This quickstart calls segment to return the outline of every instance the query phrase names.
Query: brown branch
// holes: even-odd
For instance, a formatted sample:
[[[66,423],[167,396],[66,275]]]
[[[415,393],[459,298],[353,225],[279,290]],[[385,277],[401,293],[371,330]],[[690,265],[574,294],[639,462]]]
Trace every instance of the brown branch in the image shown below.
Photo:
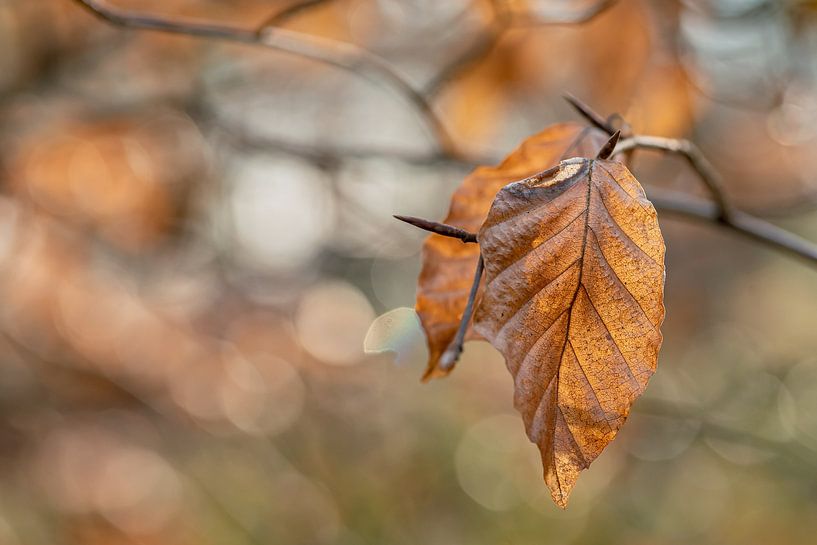
[[[700,150],[689,140],[650,136],[637,135],[630,136],[619,142],[613,155],[629,152],[638,149],[647,149],[673,153],[683,156],[699,176],[711,194],[718,208],[717,221],[724,221],[732,212],[732,208],[725,195],[721,176]],[[610,120],[618,115],[614,114],[606,120],[588,105],[574,96],[566,93],[563,98],[572,105],[577,112],[593,125],[606,132],[612,136],[615,130]]]
[[[394,218],[424,230],[443,236],[460,239],[463,243],[477,243],[477,235],[469,232],[457,227],[420,218],[409,216],[393,215]]]
[[[817,264],[817,245],[781,228],[745,212],[735,210],[727,198],[723,188],[722,177],[697,146],[688,140],[636,135],[620,141],[612,155],[643,149],[673,153],[683,156],[698,175],[713,197],[713,202],[699,199],[678,193],[654,188],[647,191],[656,209],[694,219],[718,224],[746,237],[793,256]],[[607,121],[586,104],[570,95],[565,95],[565,99],[586,119],[595,126],[609,133],[613,130]]]
[[[720,225],[741,235],[793,256],[817,264],[817,245],[788,231],[750,214],[736,210],[729,201],[723,189],[723,178],[696,145],[687,140],[638,135],[620,141],[612,155],[642,149],[678,154],[684,157],[700,178],[713,197],[713,201],[707,201],[675,192],[653,188],[648,191],[650,197],[657,210],[668,212],[690,218]],[[609,132],[612,128],[605,128],[601,116],[584,103],[568,95],[564,97],[590,122],[601,129]]]
[[[647,193],[657,210],[709,223],[714,223],[769,247],[817,265],[817,245],[784,229],[744,212],[733,210],[727,219],[720,219],[718,204],[713,202],[672,191],[655,188],[649,188]]]
[[[439,359],[438,368],[444,371],[448,371],[453,368],[462,353],[465,337],[471,318],[473,314],[476,297],[484,268],[484,261],[482,255],[480,255],[475,272],[474,277],[466,307],[463,313],[457,333]]]
[[[454,337],[440,357],[438,365],[439,369],[447,371],[453,368],[462,353],[466,333],[474,310],[474,306],[485,263],[480,255],[475,272],[474,278],[465,309],[462,316],[459,327]],[[466,243],[478,243],[477,235],[456,227],[415,217],[394,215],[395,218],[430,232],[453,238],[457,238]]]
[[[441,153],[454,157],[461,156],[458,147],[429,102],[419,91],[415,89],[382,58],[353,44],[310,35],[283,28],[270,28],[246,29],[158,16],[135,13],[108,5],[98,0],[73,0],[89,12],[110,23],[121,27],[214,39],[279,50],[339,68],[360,76],[367,76],[379,83],[384,83],[408,100],[422,116],[434,136]]]
[[[616,150],[616,154],[636,149],[643,149],[667,152],[683,156],[698,175],[711,194],[717,207],[717,222],[728,222],[728,217],[734,213],[723,189],[723,182],[719,173],[698,148],[690,140],[675,139],[653,136],[645,136],[637,135],[622,141]]]
[[[280,28],[253,30],[139,14],[108,6],[97,0],[73,0],[98,17],[118,26],[214,39],[280,50],[359,74],[361,69],[366,69],[378,76],[411,102],[423,116],[436,138],[442,154],[454,159],[462,156],[442,123],[425,97],[411,86],[381,58],[354,45]],[[714,221],[753,239],[813,262],[817,262],[817,250],[812,243],[751,215],[732,210],[721,189],[722,183],[719,175],[698,149],[687,141],[643,136],[636,136],[622,142],[615,153],[636,149],[652,149],[681,154],[698,173],[715,198],[715,211],[708,210],[705,204],[680,201],[674,198],[657,202],[659,208],[699,219]],[[598,15],[614,2],[602,2],[602,9],[591,12],[590,16]],[[581,18],[571,22],[583,22],[587,20]]]
[[[616,129],[612,125],[609,121],[596,112],[587,104],[575,96],[569,93],[562,94],[562,96],[578,113],[594,126],[612,136]]]
[[[720,174],[695,145],[687,140],[674,139],[650,136],[635,136],[620,142],[614,154],[622,153],[630,150],[645,149],[678,154],[684,157],[701,179],[713,196],[713,201],[711,202],[664,190],[652,189],[649,193],[657,209],[691,218],[716,223],[744,236],[817,265],[817,245],[788,231],[747,213],[736,210],[727,199]]]

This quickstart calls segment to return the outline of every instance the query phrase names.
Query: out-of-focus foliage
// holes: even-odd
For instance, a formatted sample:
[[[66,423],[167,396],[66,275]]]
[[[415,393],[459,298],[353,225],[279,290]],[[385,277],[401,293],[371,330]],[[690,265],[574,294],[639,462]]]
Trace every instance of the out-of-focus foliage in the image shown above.
[[[113,28],[91,17],[70,0],[0,0],[0,295],[0,542],[7,544],[188,544],[643,543],[812,543],[815,531],[817,345],[815,271],[712,228],[659,217],[667,244],[667,321],[659,370],[616,442],[600,456],[576,487],[567,513],[550,504],[537,455],[511,405],[512,382],[498,354],[484,342],[469,345],[454,377],[432,385],[418,383],[427,356],[411,313],[383,313],[413,304],[422,236],[390,218],[395,212],[442,219],[451,193],[471,166],[427,156],[434,144],[410,104],[362,77],[279,52]],[[559,96],[569,90],[603,111],[624,113],[637,131],[693,137],[723,172],[737,205],[772,213],[801,211],[786,224],[813,240],[817,235],[814,213],[817,99],[813,2],[748,0],[661,2],[623,1],[582,26],[525,25],[506,31],[489,53],[451,79],[433,102],[466,150],[497,159],[552,122],[572,115]],[[467,48],[492,17],[488,1],[327,0],[286,20],[287,28],[357,43],[384,57],[418,89]],[[251,26],[291,4],[282,0],[116,0],[124,8]],[[640,178],[679,190],[696,192],[697,182],[681,162],[636,155]],[[365,355],[363,340],[375,320],[385,328],[378,346],[401,349],[399,365],[391,354]],[[576,7],[577,1],[533,0],[513,4],[546,13]]]

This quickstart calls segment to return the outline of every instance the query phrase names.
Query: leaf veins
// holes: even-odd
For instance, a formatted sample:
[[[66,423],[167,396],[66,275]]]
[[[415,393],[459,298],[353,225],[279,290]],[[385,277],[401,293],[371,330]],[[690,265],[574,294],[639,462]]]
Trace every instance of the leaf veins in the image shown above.
[[[598,129],[586,127],[578,123],[563,123],[553,125],[527,140],[498,166],[476,168],[453,194],[449,211],[444,223],[475,232],[480,228],[498,191],[508,183],[531,176],[555,165],[561,160],[568,157],[594,154],[607,139],[607,135]],[[480,249],[475,245],[432,234],[423,245],[422,269],[418,282],[416,309],[426,334],[429,351],[429,361],[423,380],[447,375],[449,371],[438,368],[440,357],[456,334],[468,297]],[[467,339],[481,338],[473,330],[469,329]]]
[[[581,470],[587,468],[615,436],[629,414],[631,404],[641,394],[654,371],[662,338],[659,328],[663,320],[664,245],[654,210],[640,185],[623,164],[611,161],[576,158],[564,161],[549,176],[529,178],[501,188],[480,231],[479,240],[485,264],[485,290],[475,316],[474,330],[502,352],[515,382],[515,407],[521,412],[529,438],[541,449],[545,480],[557,505],[564,507]]]

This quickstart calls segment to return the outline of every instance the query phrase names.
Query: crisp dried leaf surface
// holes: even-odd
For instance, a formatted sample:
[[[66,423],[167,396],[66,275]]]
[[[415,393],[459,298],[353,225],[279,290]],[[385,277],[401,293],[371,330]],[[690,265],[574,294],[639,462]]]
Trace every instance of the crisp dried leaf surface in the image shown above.
[[[443,222],[474,232],[478,231],[484,220],[498,191],[507,184],[525,178],[554,166],[564,158],[578,156],[593,156],[609,137],[602,132],[578,123],[561,123],[550,126],[542,132],[529,138],[498,166],[476,168],[453,194],[449,213]],[[449,373],[438,368],[440,356],[454,337],[467,301],[479,253],[477,244],[466,244],[454,239],[437,235],[430,235],[423,246],[422,268],[418,283],[416,309],[427,337],[429,360],[424,379],[444,376]],[[480,338],[469,330],[468,338]]]
[[[655,369],[662,336],[659,329],[663,320],[664,246],[655,211],[637,180],[618,162],[575,158],[565,161],[548,176],[525,180],[506,186],[499,193],[479,234],[485,265],[484,295],[475,316],[475,330],[500,350],[515,381],[515,406],[522,414],[529,438],[538,445],[542,456],[545,480],[557,505],[564,507],[581,470],[586,468],[613,439],[627,417],[632,403],[642,393]]]

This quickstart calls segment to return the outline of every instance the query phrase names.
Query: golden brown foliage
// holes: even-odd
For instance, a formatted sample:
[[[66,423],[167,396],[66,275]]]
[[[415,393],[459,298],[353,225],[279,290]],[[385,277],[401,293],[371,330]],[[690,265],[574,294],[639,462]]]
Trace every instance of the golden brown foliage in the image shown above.
[[[659,329],[663,320],[664,246],[655,211],[636,179],[618,162],[577,158],[563,161],[559,167],[501,189],[479,234],[486,273],[484,294],[475,316],[475,330],[502,352],[515,381],[515,407],[522,413],[529,438],[538,445],[542,456],[545,480],[555,502],[563,508],[581,470],[587,468],[615,436],[629,414],[631,404],[641,394],[654,371],[662,338]]]
[[[480,228],[498,191],[510,182],[525,178],[555,165],[563,158],[594,154],[608,137],[602,131],[588,128],[578,123],[562,123],[553,125],[528,139],[499,165],[494,167],[479,167],[468,176],[452,196],[451,205],[444,223],[475,232]],[[478,246],[438,235],[430,235],[423,247],[423,266],[418,283],[416,309],[427,336],[429,360],[424,379],[446,376],[451,371],[438,368],[440,357],[455,335],[467,300],[479,253]],[[468,339],[480,338],[469,330]]]

